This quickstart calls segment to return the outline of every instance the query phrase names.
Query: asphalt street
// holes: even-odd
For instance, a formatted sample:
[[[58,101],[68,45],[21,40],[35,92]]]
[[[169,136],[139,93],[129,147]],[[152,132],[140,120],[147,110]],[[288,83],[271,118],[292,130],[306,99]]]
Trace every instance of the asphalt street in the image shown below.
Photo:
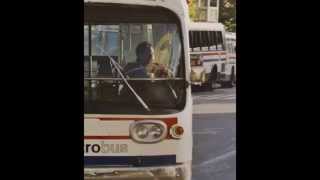
[[[236,180],[236,91],[234,87],[230,89],[216,89],[213,91],[199,91],[193,92],[194,109],[193,110],[193,139],[194,143],[193,154],[193,171],[192,169],[193,176],[192,180]]]

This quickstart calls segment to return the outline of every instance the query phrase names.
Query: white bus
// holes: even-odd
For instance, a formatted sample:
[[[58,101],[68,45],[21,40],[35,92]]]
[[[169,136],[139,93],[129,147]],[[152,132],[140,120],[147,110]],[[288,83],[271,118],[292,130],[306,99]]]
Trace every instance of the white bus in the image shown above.
[[[190,74],[191,70],[188,51],[189,46],[187,22],[189,22],[188,10],[186,0],[85,0],[84,11],[84,124],[84,153],[85,179],[164,179],[191,180],[192,142],[192,106]]]
[[[236,82],[236,35],[235,33],[227,32],[226,33],[225,37],[226,41],[227,56],[226,71],[224,79],[226,79],[225,80],[222,85],[225,87],[234,87]]]
[[[222,83],[224,80],[222,77],[225,72],[227,56],[225,44],[225,29],[223,24],[219,23],[212,23],[190,22],[189,27],[190,58],[192,68],[192,72],[191,79],[193,85],[209,87],[207,88],[212,89],[216,88],[218,83]]]

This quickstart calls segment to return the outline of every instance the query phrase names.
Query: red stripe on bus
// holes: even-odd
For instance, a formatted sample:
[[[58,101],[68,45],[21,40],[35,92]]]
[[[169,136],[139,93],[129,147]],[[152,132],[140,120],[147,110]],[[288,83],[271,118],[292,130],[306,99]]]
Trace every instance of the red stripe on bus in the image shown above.
[[[98,119],[103,121],[114,120],[148,120],[146,119],[158,120],[173,119],[177,119],[173,117],[171,118],[151,118],[153,117],[147,118],[127,118],[121,117],[123,118],[111,117],[93,117],[93,119]]]
[[[84,136],[84,139],[95,140],[104,140],[109,139],[107,140],[116,139],[130,139],[130,136]]]
[[[228,53],[206,53],[203,55],[226,55]]]
[[[202,53],[198,54],[203,56],[204,55],[225,55],[228,53],[224,52],[219,52],[221,53],[217,52],[214,52],[210,53]]]
[[[84,139],[87,140],[124,140],[131,139],[131,137],[129,136],[84,136]],[[166,138],[167,139],[171,139],[171,136],[168,134]]]
[[[171,139],[170,130],[172,126],[178,123],[177,120],[177,118],[116,118],[106,117],[103,117],[99,118],[86,118],[89,119],[98,119],[102,121],[119,121],[132,120],[136,121],[147,120],[153,119],[151,120],[159,120],[165,123],[166,123],[168,130],[167,139]],[[84,140],[85,139],[121,139],[130,139],[130,136],[85,136]]]
[[[172,125],[177,124],[177,118],[120,118],[104,117],[99,117],[97,118],[85,118],[88,119],[99,119],[101,121],[125,121],[132,120],[136,121],[147,120],[158,120],[162,121],[167,124],[167,125],[169,129]]]

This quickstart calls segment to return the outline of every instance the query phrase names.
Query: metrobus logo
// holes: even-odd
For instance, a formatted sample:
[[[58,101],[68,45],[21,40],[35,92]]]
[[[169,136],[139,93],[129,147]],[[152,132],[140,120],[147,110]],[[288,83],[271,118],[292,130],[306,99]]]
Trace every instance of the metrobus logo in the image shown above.
[[[103,142],[92,144],[85,144],[84,148],[84,152],[87,153],[128,153],[128,145],[126,144],[107,144],[102,141]]]

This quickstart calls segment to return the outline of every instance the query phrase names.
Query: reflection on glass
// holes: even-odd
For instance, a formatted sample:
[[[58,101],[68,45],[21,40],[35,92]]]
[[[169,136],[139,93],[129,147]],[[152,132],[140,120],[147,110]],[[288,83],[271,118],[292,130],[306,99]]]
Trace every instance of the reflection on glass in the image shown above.
[[[85,113],[91,113],[95,114],[104,113],[134,113],[141,111],[140,113],[151,113],[145,111],[141,104],[141,100],[137,100],[136,93],[150,108],[152,113],[160,113],[164,111],[170,111],[174,112],[183,107],[185,98],[185,92],[184,69],[182,55],[182,47],[179,30],[177,24],[155,23],[151,24],[137,23],[103,24],[85,25],[85,30],[84,45],[85,49],[84,53],[85,99]],[[89,42],[91,42],[91,50],[89,51]]]
[[[107,68],[112,68],[105,66],[101,70],[102,64],[109,64],[109,56],[116,60],[123,69],[129,64],[137,63],[136,47],[143,42],[147,42],[151,44],[153,50],[152,55],[154,57],[150,63],[145,67],[147,72],[152,73],[151,71],[166,71],[162,77],[178,77],[178,68],[180,63],[181,51],[181,42],[179,34],[177,32],[177,26],[174,24],[121,24],[117,25],[91,25],[91,55],[88,54],[88,26],[85,26],[85,56],[92,56],[92,74],[99,77],[99,71],[106,71]],[[85,71],[89,71],[87,64],[89,63],[85,61]],[[103,74],[106,76],[115,77],[110,74]],[[89,61],[89,57],[85,60]]]

